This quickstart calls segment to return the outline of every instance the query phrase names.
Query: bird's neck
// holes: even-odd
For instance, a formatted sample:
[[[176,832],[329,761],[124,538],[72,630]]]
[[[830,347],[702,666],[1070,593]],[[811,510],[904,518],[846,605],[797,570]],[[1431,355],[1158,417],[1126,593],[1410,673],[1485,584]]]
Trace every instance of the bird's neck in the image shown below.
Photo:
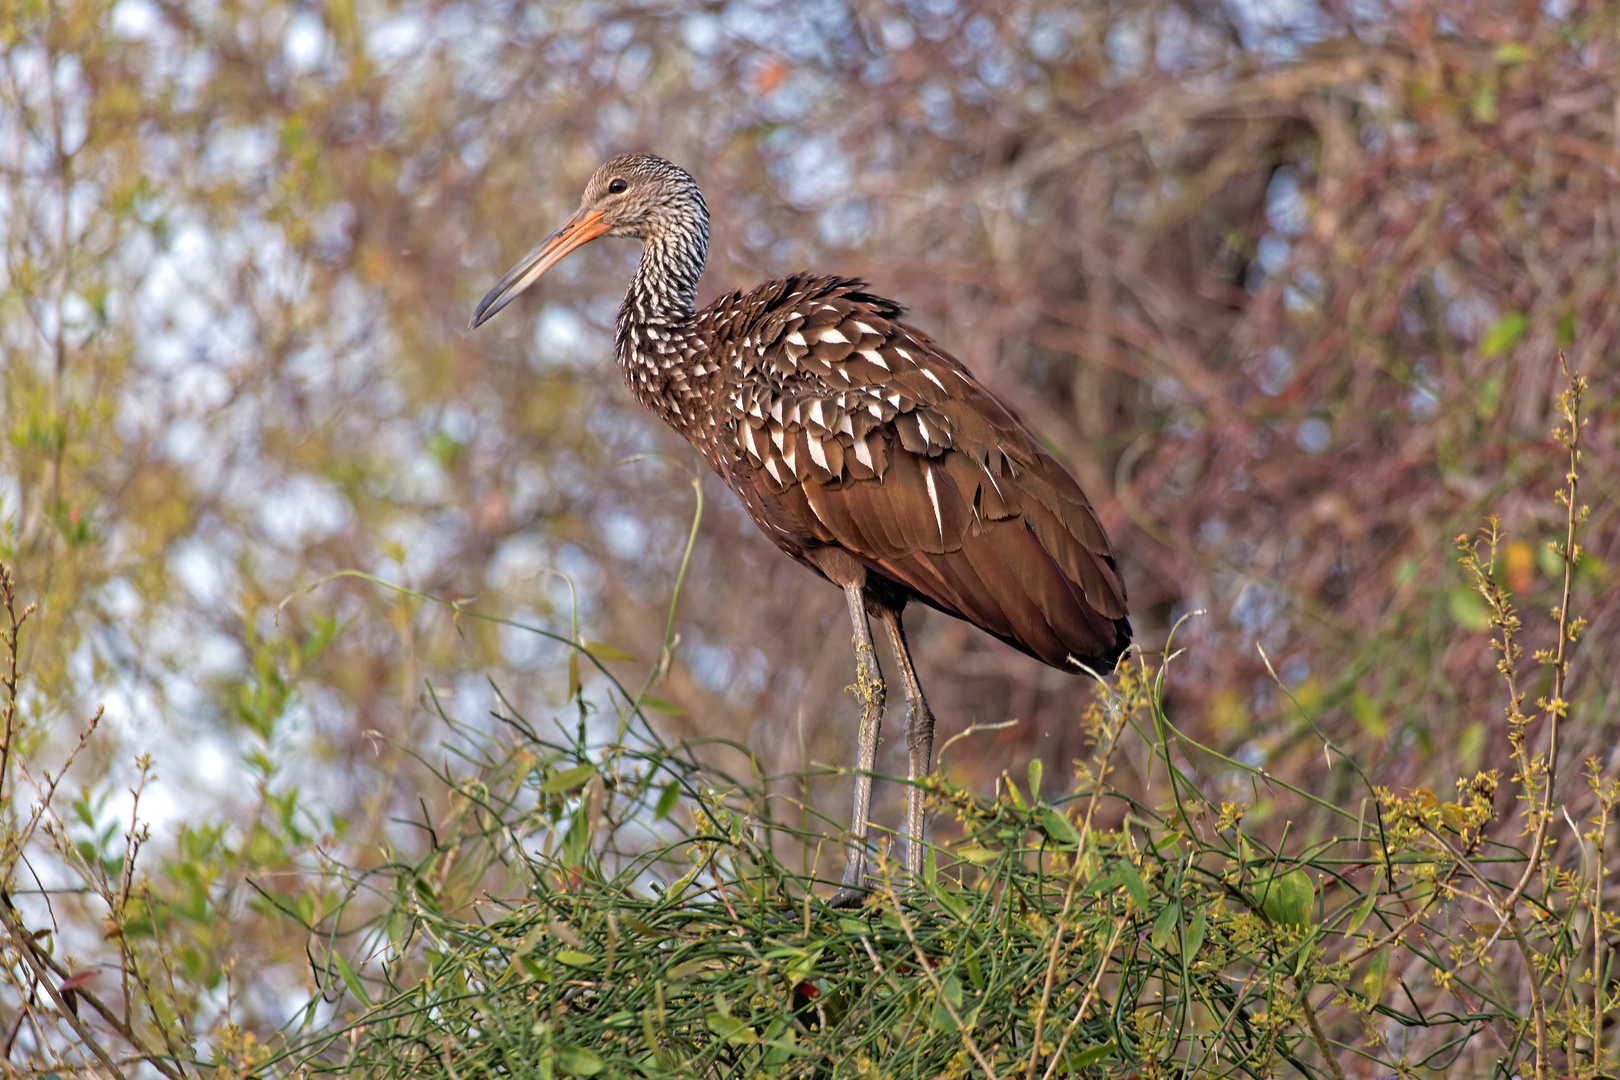
[[[618,315],[618,327],[621,333],[629,326],[644,325],[664,327],[689,320],[694,312],[697,284],[706,262],[707,250],[707,228],[698,228],[648,237],[645,241],[642,256]]]
[[[701,379],[717,369],[703,366],[707,351],[698,348],[695,341],[695,294],[707,255],[707,228],[701,224],[691,229],[647,238],[641,259],[619,311],[616,328],[616,352],[627,383],[639,399],[685,435],[702,411]]]

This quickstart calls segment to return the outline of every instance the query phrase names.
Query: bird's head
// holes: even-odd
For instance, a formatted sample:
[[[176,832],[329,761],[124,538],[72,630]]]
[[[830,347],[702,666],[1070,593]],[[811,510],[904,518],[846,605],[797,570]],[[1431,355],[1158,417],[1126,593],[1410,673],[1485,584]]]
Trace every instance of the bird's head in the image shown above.
[[[621,154],[610,159],[598,168],[586,185],[580,207],[567,221],[514,265],[475,307],[469,329],[480,326],[529,287],[567,254],[595,238],[606,235],[652,240],[686,229],[699,229],[706,239],[709,212],[697,184],[685,170],[660,157],[642,154]]]

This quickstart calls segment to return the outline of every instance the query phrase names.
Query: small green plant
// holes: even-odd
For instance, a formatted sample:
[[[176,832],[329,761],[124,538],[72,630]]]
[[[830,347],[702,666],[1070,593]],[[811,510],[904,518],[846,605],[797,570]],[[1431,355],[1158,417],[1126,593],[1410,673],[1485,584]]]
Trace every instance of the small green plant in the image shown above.
[[[1610,1076],[1616,1061],[1603,1033],[1620,1009],[1609,947],[1620,919],[1604,905],[1619,784],[1588,760],[1584,786],[1560,795],[1559,734],[1571,721],[1566,689],[1584,622],[1571,610],[1585,511],[1578,500],[1584,382],[1572,376],[1560,400],[1563,532],[1552,548],[1563,579],[1534,678],[1522,669],[1525,628],[1497,571],[1503,534],[1496,519],[1459,544],[1462,565],[1486,610],[1507,700],[1503,721],[1513,768],[1460,779],[1454,797],[1364,785],[1360,806],[1339,806],[1194,740],[1163,705],[1174,649],[1157,665],[1132,657],[1082,718],[1093,749],[1062,784],[1043,776],[1040,762],[982,795],[937,775],[924,780],[940,834],[921,881],[904,880],[881,844],[872,856],[881,880],[859,909],[826,907],[837,868],[816,863],[831,830],[803,795],[815,776],[771,776],[737,743],[667,743],[647,717],[673,645],[673,605],[662,652],[635,690],[622,685],[601,662],[628,659],[612,646],[526,627],[570,648],[567,716],[534,723],[501,696],[493,726],[453,716],[430,687],[427,699],[447,734],[441,761],[417,757],[444,795],[411,824],[427,841],[411,852],[384,846],[362,863],[318,837],[305,803],[262,751],[261,813],[245,832],[192,823],[149,877],[138,781],[127,821],[87,792],[56,813],[62,771],[38,773],[16,750],[27,743],[15,655],[28,610],[16,609],[9,572],[0,569],[7,625],[0,776],[5,838],[0,917],[9,986],[42,1063],[119,1073],[137,1064],[165,1076],[534,1076],[1085,1077]],[[280,1031],[238,1027],[231,1006],[230,918],[247,909],[307,949],[314,994]],[[56,927],[12,905],[21,877],[47,860],[77,875],[79,902],[99,904],[115,954],[99,983],[61,954]],[[332,637],[336,624],[318,621],[286,640],[261,640],[239,699],[243,728],[268,744],[293,698],[298,673]],[[1250,803],[1217,796],[1247,783],[1310,806],[1334,826],[1303,837],[1249,823]],[[716,765],[721,748],[749,766],[741,775]],[[1577,843],[1556,844],[1561,821]]]

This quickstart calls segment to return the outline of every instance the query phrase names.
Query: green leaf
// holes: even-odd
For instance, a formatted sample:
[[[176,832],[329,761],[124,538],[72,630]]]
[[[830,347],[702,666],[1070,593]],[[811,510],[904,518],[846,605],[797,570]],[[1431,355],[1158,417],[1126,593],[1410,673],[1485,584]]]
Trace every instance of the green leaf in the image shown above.
[[[563,1072],[572,1076],[593,1076],[602,1071],[604,1066],[600,1057],[594,1052],[586,1048],[574,1046],[560,1046],[555,1049],[556,1066]]]
[[[1559,320],[1557,327],[1557,342],[1559,347],[1566,348],[1573,344],[1576,331],[1576,312],[1572,309],[1564,314]]]
[[[572,949],[564,948],[555,953],[557,960],[570,966],[577,967],[592,967],[599,964],[599,959],[593,955]]]
[[[1098,874],[1089,881],[1084,891],[1083,895],[1101,895],[1105,894],[1118,886],[1120,873],[1117,866],[1111,864],[1106,871]],[[1082,866],[1095,856],[1094,852],[1088,854],[1082,861]]]
[[[586,641],[583,646],[584,650],[591,656],[599,660],[634,662],[635,658],[629,654],[613,646],[600,642]]]
[[[797,1036],[795,1030],[783,1017],[779,1017],[768,1026],[762,1041],[767,1048],[763,1061],[767,1067],[779,1066],[786,1063],[792,1056],[805,1054],[804,1050],[797,1045]]]
[[[638,701],[638,706],[644,709],[649,709],[671,715],[682,715],[686,711],[683,707],[651,694],[642,694]]]
[[[1563,557],[1553,545],[1549,543],[1540,547],[1537,552],[1537,561],[1539,569],[1549,578],[1559,581],[1563,574],[1564,562]],[[1583,554],[1583,566],[1591,557]]]
[[[1389,966],[1389,949],[1383,949],[1373,954],[1363,977],[1363,989],[1369,1003],[1376,1004],[1380,1000],[1387,978]]]
[[[1040,823],[1048,836],[1058,843],[1077,847],[1081,839],[1079,832],[1064,814],[1054,808],[1044,807],[1039,810]]]
[[[1460,627],[1471,632],[1476,632],[1489,628],[1491,613],[1486,601],[1468,585],[1458,585],[1450,592],[1449,603],[1450,613],[1453,619]]]
[[[1181,908],[1175,903],[1164,908],[1156,919],[1150,935],[1150,942],[1153,948],[1158,951],[1163,951],[1174,934]]]
[[[1500,408],[1504,383],[1502,372],[1494,372],[1478,380],[1475,387],[1476,413],[1481,419],[1487,421],[1494,417]]]
[[[1485,747],[1486,733],[1486,726],[1476,721],[1464,725],[1457,742],[1458,757],[1465,772],[1472,772],[1478,767]]]
[[[956,849],[955,853],[958,857],[975,865],[985,865],[995,860],[1000,853],[978,844],[972,844]]]
[[[958,977],[953,974],[946,976],[941,985],[941,993],[933,1014],[932,1023],[936,1029],[948,1031],[956,1030],[958,1026],[951,1014],[951,1009],[955,1009],[960,1016],[963,997],[963,988]]]
[[[1094,1064],[1115,1051],[1116,1045],[1112,1040],[1089,1048],[1079,1054],[1070,1061],[1071,1070],[1078,1071],[1084,1069]]]
[[[302,660],[308,661],[318,656],[335,637],[338,621],[335,615],[313,617],[313,627],[299,648]]]
[[[340,953],[332,952],[330,956],[349,991],[369,1008],[373,1004],[358,973]]]
[[[978,991],[982,992],[986,989],[988,984],[976,954],[969,951],[966,956],[966,964],[970,979]]]
[[[1038,801],[1040,797],[1041,784],[1043,773],[1043,764],[1040,758],[1034,758],[1029,762],[1027,777],[1031,801]]]
[[[1375,878],[1374,883],[1356,909],[1346,928],[1346,934],[1355,934],[1373,911],[1378,894],[1379,878]]]
[[[1315,894],[1309,876],[1302,870],[1297,870],[1260,882],[1257,889],[1260,910],[1271,922],[1303,929],[1308,925]]]
[[[1149,895],[1146,885],[1135,866],[1129,862],[1121,862],[1118,867],[1119,873],[1128,892],[1139,909],[1146,910],[1148,903]]]
[[[969,906],[961,896],[945,890],[940,890],[935,893],[935,897],[939,902],[957,921],[965,923],[969,922],[971,914]]]
[[[1377,739],[1385,739],[1388,735],[1388,725],[1381,712],[1371,698],[1363,691],[1357,690],[1352,694],[1350,702],[1352,714],[1363,731]]]
[[[597,770],[593,764],[586,763],[557,773],[550,777],[542,784],[541,791],[546,793],[567,792],[581,787]]]
[[[1194,917],[1188,932],[1183,942],[1182,956],[1189,965],[1195,958],[1205,939],[1207,932],[1207,917],[1200,909]]]
[[[1498,356],[1511,348],[1523,337],[1528,325],[1528,318],[1521,312],[1507,312],[1497,322],[1485,335],[1480,344],[1480,354],[1487,358]]]
[[[579,657],[577,652],[570,652],[568,662],[568,693],[567,700],[573,700],[580,694],[582,686],[580,671]]]
[[[655,821],[661,821],[668,817],[678,802],[679,794],[678,782],[671,781],[662,791],[655,807]]]
[[[787,966],[786,975],[789,981],[796,983],[812,981],[815,976],[816,966],[824,950],[820,948],[816,948],[805,953]]]
[[[839,927],[842,932],[853,935],[866,935],[871,933],[871,928],[867,923],[851,918],[840,917],[838,921]]]
[[[728,1042],[740,1045],[752,1044],[758,1041],[756,1033],[741,1021],[724,1013],[714,1012],[705,1016],[705,1024],[713,1032]]]

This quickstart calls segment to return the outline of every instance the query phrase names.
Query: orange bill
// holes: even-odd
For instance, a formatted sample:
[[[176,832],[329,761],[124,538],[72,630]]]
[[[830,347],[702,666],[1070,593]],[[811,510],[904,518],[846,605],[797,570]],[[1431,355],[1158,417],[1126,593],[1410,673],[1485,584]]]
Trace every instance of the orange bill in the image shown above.
[[[610,227],[604,220],[603,212],[581,210],[516,263],[483,298],[476,307],[469,324],[469,329],[476,328],[493,316],[535,282],[560,260],[572,251],[607,232]]]

